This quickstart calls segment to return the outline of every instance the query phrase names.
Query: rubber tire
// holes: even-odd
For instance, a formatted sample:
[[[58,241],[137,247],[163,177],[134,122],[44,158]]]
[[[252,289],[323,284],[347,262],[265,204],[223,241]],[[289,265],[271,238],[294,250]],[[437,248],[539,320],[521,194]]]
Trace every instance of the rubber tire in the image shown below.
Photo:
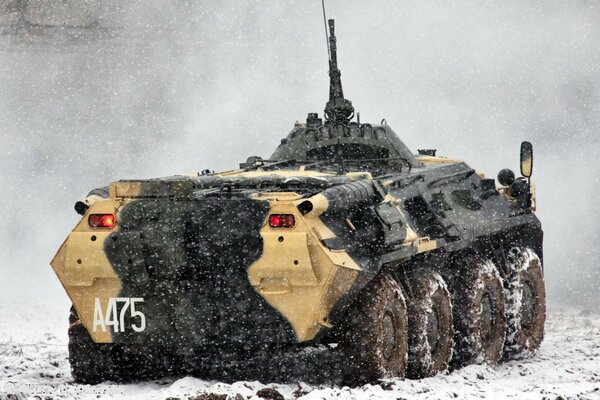
[[[141,380],[156,379],[170,373],[177,371],[175,357],[169,357],[159,350],[147,347],[144,355],[137,351],[132,351],[121,345],[115,344],[94,343],[86,328],[81,323],[74,325],[79,319],[76,310],[72,306],[69,317],[70,327],[68,332],[69,340],[68,349],[72,377],[76,383],[97,384],[108,380],[123,383]]]
[[[504,349],[504,355],[506,359],[516,358],[520,356],[532,354],[537,351],[544,337],[544,327],[546,316],[546,298],[542,264],[540,259],[534,251],[528,248],[520,247],[514,247],[508,251],[507,259],[508,275],[505,282],[507,333],[507,337]],[[530,322],[526,327],[522,320],[523,302],[523,289],[525,285],[529,286],[532,296],[530,296],[532,311],[532,317]]]
[[[408,311],[409,333],[408,340],[409,346],[406,376],[411,379],[417,379],[433,376],[443,371],[447,370],[452,356],[454,331],[453,326],[452,305],[449,291],[442,277],[436,272],[426,269],[419,269],[408,274],[408,281],[413,297],[408,302]],[[437,344],[433,349],[428,332],[432,316],[437,319]]]
[[[483,363],[494,364],[499,361],[503,353],[506,326],[505,311],[505,298],[502,280],[495,265],[488,259],[475,256],[463,259],[456,271],[459,275],[454,277],[451,291],[452,295],[455,338],[454,353],[451,365],[456,368],[475,363]],[[489,298],[490,308],[490,325],[487,330],[483,325],[484,319],[484,300]]]
[[[407,329],[408,323],[406,303],[400,286],[391,276],[383,275],[378,277],[365,288],[350,310],[344,323],[345,331],[341,338],[339,346],[342,356],[342,371],[344,382],[349,385],[356,385],[373,382],[385,378],[400,378],[404,376],[407,360],[408,338]],[[393,342],[387,350],[391,350],[390,356],[385,357],[384,328],[384,317],[390,322],[393,329]]]
[[[109,344],[100,344],[94,343],[84,326],[81,324],[70,326],[68,333],[69,338],[68,351],[72,377],[76,383],[89,384],[97,384],[107,380],[115,380],[114,372],[115,368],[112,357],[113,345]]]

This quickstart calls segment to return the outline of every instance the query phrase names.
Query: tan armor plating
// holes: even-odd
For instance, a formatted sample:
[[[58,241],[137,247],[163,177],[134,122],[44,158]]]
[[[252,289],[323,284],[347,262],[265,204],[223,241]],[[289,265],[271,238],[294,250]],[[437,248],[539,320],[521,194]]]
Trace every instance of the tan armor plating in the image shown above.
[[[118,229],[118,222],[112,230],[93,228],[89,226],[87,216],[91,213],[112,213],[117,215],[122,202],[112,199],[102,199],[93,203],[85,216],[73,230],[67,239],[62,245],[52,261],[51,265],[76,309],[81,322],[86,328],[95,342],[100,343],[112,343],[111,329],[94,331],[93,327],[95,298],[106,299],[117,296],[121,289],[121,281],[104,253],[103,245],[107,236]]]
[[[248,270],[248,277],[255,290],[289,321],[295,331],[298,341],[312,340],[323,325],[329,327],[327,316],[342,294],[352,286],[360,268],[358,264],[344,251],[334,251],[327,248],[320,241],[335,236],[317,216],[302,216],[293,202],[301,197],[294,193],[269,193],[254,196],[255,199],[267,199],[271,204],[270,214],[294,214],[296,222],[294,228],[271,228],[266,219],[261,230],[263,241],[262,256],[252,264]]]

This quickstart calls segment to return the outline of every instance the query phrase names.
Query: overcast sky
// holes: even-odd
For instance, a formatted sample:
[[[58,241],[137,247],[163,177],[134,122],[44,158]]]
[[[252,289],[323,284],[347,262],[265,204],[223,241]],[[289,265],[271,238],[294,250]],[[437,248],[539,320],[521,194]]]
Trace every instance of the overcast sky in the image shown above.
[[[6,296],[67,303],[67,298],[48,264],[78,219],[72,204],[93,188],[121,178],[146,178],[200,170],[233,168],[251,154],[268,157],[297,120],[305,119],[308,112],[322,112],[328,95],[327,55],[320,1],[217,1],[204,4],[192,1],[29,1],[27,9],[19,9],[16,1],[0,0],[0,184],[2,188],[0,243],[0,301]],[[594,203],[600,198],[598,163],[600,150],[600,3],[593,1],[389,1],[327,1],[328,16],[336,19],[340,68],[346,97],[352,100],[363,122],[378,122],[384,117],[410,148],[438,148],[438,154],[465,159],[473,167],[493,177],[505,166],[517,170],[519,142],[525,139],[534,143],[534,178],[537,183],[539,214],[545,229],[546,276],[550,303],[589,307],[595,305],[600,283],[599,249],[600,216]]]

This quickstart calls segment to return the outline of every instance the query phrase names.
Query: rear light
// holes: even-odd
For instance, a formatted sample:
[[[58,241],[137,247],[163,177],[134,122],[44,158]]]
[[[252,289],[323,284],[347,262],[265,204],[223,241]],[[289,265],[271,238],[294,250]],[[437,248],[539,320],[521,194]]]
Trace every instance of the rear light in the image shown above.
[[[115,214],[90,214],[88,218],[89,227],[112,228],[115,226]]]
[[[275,228],[292,228],[295,224],[295,219],[294,215],[290,214],[271,214],[269,217],[269,223],[270,227]]]

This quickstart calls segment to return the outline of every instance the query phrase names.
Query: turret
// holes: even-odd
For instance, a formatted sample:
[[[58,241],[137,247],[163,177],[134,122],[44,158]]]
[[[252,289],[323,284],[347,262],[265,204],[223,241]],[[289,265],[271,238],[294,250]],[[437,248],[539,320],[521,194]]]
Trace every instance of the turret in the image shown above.
[[[347,124],[354,115],[354,109],[351,102],[344,98],[341,80],[341,73],[337,65],[337,55],[336,40],[334,28],[334,19],[329,19],[329,66],[330,86],[329,99],[324,110],[325,114],[326,123],[339,124]]]

